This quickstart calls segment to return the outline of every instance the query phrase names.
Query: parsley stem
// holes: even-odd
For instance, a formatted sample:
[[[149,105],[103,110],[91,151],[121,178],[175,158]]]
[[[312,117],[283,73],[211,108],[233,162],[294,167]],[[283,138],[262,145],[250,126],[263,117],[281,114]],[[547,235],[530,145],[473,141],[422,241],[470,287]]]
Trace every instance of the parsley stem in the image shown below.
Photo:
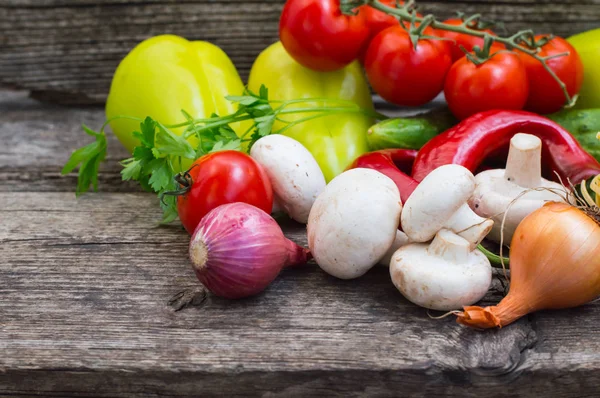
[[[317,108],[313,107],[309,108],[300,108],[284,109],[277,113],[282,114],[310,113],[318,112],[327,113],[359,113],[371,117],[375,119],[382,120],[388,119],[388,117],[378,112],[362,108],[358,106],[354,107],[346,107],[330,108],[332,107]]]
[[[361,108],[355,105],[354,107],[343,107],[333,108],[329,107],[315,108],[301,108],[283,109],[280,107],[273,111],[273,115],[280,114],[318,113],[318,117],[326,116],[332,114],[355,113],[364,114],[370,117],[381,119],[388,117],[377,112]],[[247,120],[255,119],[250,115],[244,115],[235,117],[231,116],[227,116],[219,118],[203,119],[197,119],[174,125],[167,125],[168,128],[181,127],[188,125],[193,125],[203,123],[205,119],[210,122],[187,132],[183,135],[186,139],[195,134],[217,127]],[[249,129],[242,137],[248,134],[251,129]],[[293,123],[286,121],[286,123]],[[300,123],[296,121],[295,124]]]
[[[208,123],[204,125],[193,130],[188,131],[184,134],[184,138],[188,138],[193,135],[217,127],[247,120],[253,119],[253,117],[249,115],[235,117],[234,118],[230,117],[216,118],[208,119],[213,121],[213,123]],[[197,124],[195,122],[187,122],[190,123]],[[171,126],[168,127],[172,128]]]
[[[114,120],[123,119],[131,120],[139,122],[143,122],[145,120],[144,119],[136,117],[124,115],[116,115],[106,120],[102,126],[100,130],[101,133],[104,133],[105,128]]]
[[[272,132],[272,134],[281,134],[290,128],[294,127],[295,125],[300,124],[312,120],[331,115],[338,114],[348,113],[348,108],[340,108],[337,110],[334,108],[328,108],[329,112],[323,112],[313,115],[302,118],[292,121],[288,121],[277,119],[283,122],[288,124],[278,130]],[[351,113],[361,113],[357,108],[356,112]],[[301,113],[307,113],[306,111]]]

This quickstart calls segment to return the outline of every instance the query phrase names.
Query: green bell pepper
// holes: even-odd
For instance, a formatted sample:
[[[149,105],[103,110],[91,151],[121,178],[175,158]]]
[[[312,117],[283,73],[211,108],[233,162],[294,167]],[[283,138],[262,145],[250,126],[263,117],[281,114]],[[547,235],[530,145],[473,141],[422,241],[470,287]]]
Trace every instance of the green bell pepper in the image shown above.
[[[218,47],[205,41],[189,41],[181,37],[172,35],[162,35],[150,38],[137,45],[120,63],[114,75],[106,105],[106,115],[109,120],[120,114],[143,119],[148,116],[166,125],[179,123],[185,120],[182,109],[194,118],[208,118],[214,113],[221,115],[233,114],[237,109],[237,105],[224,98],[229,95],[241,95],[244,91],[244,86],[236,69],[229,57]],[[119,118],[111,121],[110,125],[114,133],[123,145],[131,152],[140,143],[131,133],[139,129],[139,121],[126,118]],[[250,125],[243,123],[235,123],[230,125],[239,136]],[[180,136],[186,127],[171,129]],[[194,147],[196,138],[192,136],[189,140]]]
[[[365,79],[360,65],[356,62],[340,70],[333,72],[317,72],[301,66],[288,55],[279,41],[262,52],[253,64],[250,74],[248,88],[257,93],[263,83],[269,90],[269,100],[274,101],[282,101],[306,98],[353,101],[365,110],[373,110],[373,105],[368,85]],[[311,107],[336,107],[331,101],[323,102],[316,100],[312,102],[293,105],[297,108],[306,108],[308,112],[279,116],[284,121],[306,120],[281,132],[300,142],[312,153],[322,170],[327,181],[329,181],[342,172],[357,157],[368,151],[366,136],[367,131],[373,122],[372,118],[363,114],[351,113],[342,113],[323,116],[309,113]],[[273,127],[274,132],[286,125],[280,121],[276,121]]]

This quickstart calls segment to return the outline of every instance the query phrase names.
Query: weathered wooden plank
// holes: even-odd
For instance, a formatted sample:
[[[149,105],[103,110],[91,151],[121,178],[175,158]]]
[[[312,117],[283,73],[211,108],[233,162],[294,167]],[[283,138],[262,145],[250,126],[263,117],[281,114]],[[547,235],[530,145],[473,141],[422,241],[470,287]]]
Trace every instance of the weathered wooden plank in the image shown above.
[[[260,51],[277,39],[278,20],[283,0],[240,2],[232,0],[206,1],[177,1],[72,0],[18,1],[0,1],[0,85],[15,86],[33,90],[39,98],[78,104],[105,101],[112,75],[119,61],[136,43],[150,36],[165,33],[174,33],[193,39],[210,40],[223,48],[232,58],[245,79],[253,61]],[[545,32],[566,35],[600,26],[600,0],[571,0],[562,2],[525,0],[488,1],[465,1],[420,1],[423,10],[446,18],[459,10],[469,13],[480,12],[490,19],[503,21],[510,33],[525,28],[531,28],[541,33]]]
[[[209,296],[198,309],[175,313],[165,304],[173,294],[197,284],[186,258],[187,235],[180,228],[154,229],[156,200],[148,194],[96,194],[76,201],[71,193],[2,193],[0,197],[4,219],[0,228],[0,257],[4,259],[0,271],[3,282],[0,310],[2,329],[0,368],[11,370],[34,368],[104,371],[158,372],[162,369],[224,375],[236,372],[295,372],[362,369],[374,371],[405,370],[426,370],[439,374],[464,368],[492,368],[502,372],[516,366],[520,358],[513,353],[530,333],[528,321],[480,339],[477,332],[457,327],[451,320],[431,321],[422,310],[403,300],[390,283],[386,270],[382,268],[355,282],[338,281],[317,270],[314,265],[284,273],[266,293],[254,299],[233,302]],[[300,227],[288,227],[287,235],[302,244],[307,243]],[[486,347],[471,345],[476,341]]]
[[[378,267],[356,281],[341,281],[326,275],[314,265],[285,271],[265,293],[247,300],[229,301],[208,295],[194,307],[176,313],[167,303],[175,293],[199,287],[186,258],[187,236],[180,226],[155,228],[157,202],[150,194],[93,194],[76,200],[71,193],[0,193],[0,281],[0,370],[0,395],[36,394],[61,396],[90,394],[100,389],[100,396],[129,395],[228,395],[323,396],[392,396],[402,392],[424,397],[442,389],[451,396],[478,396],[494,386],[509,395],[551,392],[567,397],[581,396],[600,386],[600,337],[593,332],[600,311],[592,305],[570,311],[538,313],[504,329],[482,333],[456,325],[452,319],[430,320],[425,311],[409,303],[395,290],[384,267]],[[307,244],[302,226],[286,223],[286,235],[301,244]],[[498,281],[483,303],[496,302],[501,295]]]
[[[72,190],[76,183],[76,174],[62,178],[60,171],[72,151],[94,140],[83,132],[81,125],[85,124],[94,129],[99,129],[105,119],[103,109],[98,107],[79,108],[73,109],[58,105],[42,104],[29,98],[26,92],[14,92],[0,91],[0,117],[2,129],[0,136],[0,191],[58,191]],[[112,134],[108,134],[109,145],[107,159],[102,165],[99,181],[103,191],[140,191],[136,184],[123,182],[119,175],[121,168],[117,161],[128,158],[128,153]]]

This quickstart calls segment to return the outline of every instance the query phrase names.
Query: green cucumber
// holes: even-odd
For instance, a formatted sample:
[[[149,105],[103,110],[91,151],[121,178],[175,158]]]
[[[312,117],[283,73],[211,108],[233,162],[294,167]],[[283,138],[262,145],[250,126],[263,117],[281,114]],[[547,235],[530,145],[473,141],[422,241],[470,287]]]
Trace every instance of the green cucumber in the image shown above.
[[[409,117],[388,119],[376,124],[369,129],[367,137],[368,145],[371,150],[375,150],[392,148],[413,149],[417,150],[434,137],[457,123],[456,119],[447,107],[444,107]]]
[[[371,150],[385,149],[390,148],[419,149],[435,136],[455,125],[457,121],[446,106],[411,117],[387,119],[371,127],[368,132],[367,139]],[[600,161],[600,141],[595,137],[600,130],[600,107],[590,109],[568,109],[546,116],[554,121],[570,132],[588,153]]]
[[[590,109],[566,109],[546,116],[560,125],[572,134],[587,152],[600,161],[600,142],[596,136],[600,131],[600,108],[594,108]]]

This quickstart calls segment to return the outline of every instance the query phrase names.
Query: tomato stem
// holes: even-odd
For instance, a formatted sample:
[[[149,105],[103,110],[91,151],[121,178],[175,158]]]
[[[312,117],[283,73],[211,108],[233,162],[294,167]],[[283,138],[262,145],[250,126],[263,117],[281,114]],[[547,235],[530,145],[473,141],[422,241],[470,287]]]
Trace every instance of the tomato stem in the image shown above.
[[[184,172],[178,173],[174,178],[178,185],[179,183],[179,188],[175,190],[162,192],[159,196],[160,201],[164,204],[167,205],[164,200],[165,196],[176,196],[176,197],[185,195],[191,188],[193,184],[193,180],[189,172],[198,165],[194,164],[191,168]]]

